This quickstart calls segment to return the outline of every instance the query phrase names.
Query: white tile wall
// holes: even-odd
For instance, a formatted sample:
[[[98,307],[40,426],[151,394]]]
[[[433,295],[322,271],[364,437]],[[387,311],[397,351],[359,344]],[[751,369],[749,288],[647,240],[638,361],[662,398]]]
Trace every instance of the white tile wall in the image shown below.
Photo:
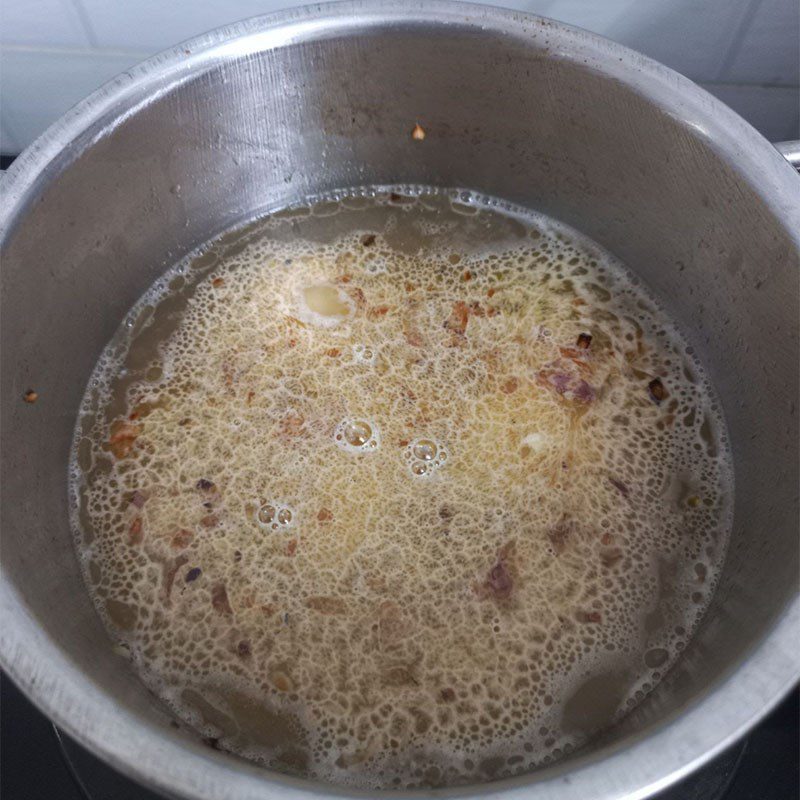
[[[770,141],[775,142],[800,138],[798,131],[800,124],[800,92],[797,87],[765,87],[752,85],[714,84],[703,86],[709,91],[746,119]]]
[[[0,43],[33,44],[48,46],[72,46],[79,47],[90,46],[92,42],[78,9],[71,0],[1,0],[0,5]]]
[[[2,46],[0,50],[0,74],[2,81],[0,92],[0,120],[22,147],[30,143],[66,111],[105,82],[144,58],[147,54],[121,52]]]
[[[743,32],[740,44],[731,55],[730,62],[720,79],[733,83],[757,83],[771,85],[797,85],[800,81],[800,0],[760,0],[755,6],[750,23]]]
[[[148,55],[210,29],[249,16],[301,4],[304,0],[23,0],[0,0],[0,147],[5,153],[27,145],[64,111],[109,78]],[[498,4],[549,16],[599,33],[655,58],[703,84],[772,139],[799,137],[798,98],[800,79],[800,2],[796,0],[498,0]]]

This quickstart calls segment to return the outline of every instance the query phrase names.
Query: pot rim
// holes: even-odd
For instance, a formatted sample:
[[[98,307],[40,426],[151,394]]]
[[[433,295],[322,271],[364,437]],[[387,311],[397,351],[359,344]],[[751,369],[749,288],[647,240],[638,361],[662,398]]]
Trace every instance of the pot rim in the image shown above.
[[[589,68],[597,68],[660,103],[666,112],[694,130],[711,148],[735,159],[740,172],[751,185],[760,187],[764,201],[800,248],[800,197],[798,177],[780,154],[743,119],[683,76],[623,46],[577,28],[525,13],[446,0],[415,0],[398,5],[394,0],[350,0],[339,3],[307,6],[253,18],[211,31],[153,56],[109,82],[71,109],[18,157],[2,181],[3,206],[0,210],[0,247],[37,194],[39,186],[140,107],[222,61],[254,52],[377,26],[422,25],[472,29],[528,41],[549,38],[554,58],[574,58],[578,52]],[[254,800],[278,795],[296,800],[326,795],[401,796],[399,792],[359,792],[276,774],[184,738],[168,729],[156,735],[145,720],[116,706],[114,698],[101,691],[38,626],[4,569],[0,583],[0,606],[6,623],[0,633],[0,665],[36,706],[79,743],[128,777],[174,796],[213,800]],[[445,797],[492,796],[570,800],[637,800],[668,787],[721,752],[765,716],[800,679],[800,596],[795,595],[757,647],[712,688],[682,711],[644,735],[633,735],[586,756],[572,758],[567,770],[557,764],[521,777],[436,792]],[[404,796],[423,796],[431,793],[405,792]]]

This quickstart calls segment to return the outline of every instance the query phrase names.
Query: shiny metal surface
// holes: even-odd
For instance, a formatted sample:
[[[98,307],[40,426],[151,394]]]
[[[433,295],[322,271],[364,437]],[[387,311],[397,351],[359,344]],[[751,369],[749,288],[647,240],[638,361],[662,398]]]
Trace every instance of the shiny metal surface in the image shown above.
[[[2,563],[0,653],[3,667],[33,700],[71,735],[126,774],[176,797],[245,800],[313,797],[342,791],[275,775],[211,749],[169,725],[169,716],[113,651],[82,585],[67,525],[66,464],[76,409],[95,359],[130,306],[163,269],[218,231],[309,193],[367,184],[418,183],[471,188],[535,208],[573,225],[626,261],[656,291],[701,355],[723,401],[736,461],[735,529],[722,583],[706,619],[680,662],[645,703],[605,737],[549,768],[511,780],[442,793],[561,800],[643,798],[673,782],[732,742],[763,716],[799,678],[798,595],[798,278],[800,274],[800,179],[777,151],[739,117],[689,81],[650,60],[588,33],[524,14],[437,1],[399,4],[382,0],[303,9],[251,20],[205,35],[130,70],[71,111],[20,157],[2,181]],[[421,144],[409,136],[416,121],[428,132]],[[21,399],[30,387],[40,395],[32,406]]]
[[[776,149],[779,151],[796,170],[800,171],[800,141],[784,141],[775,144]]]

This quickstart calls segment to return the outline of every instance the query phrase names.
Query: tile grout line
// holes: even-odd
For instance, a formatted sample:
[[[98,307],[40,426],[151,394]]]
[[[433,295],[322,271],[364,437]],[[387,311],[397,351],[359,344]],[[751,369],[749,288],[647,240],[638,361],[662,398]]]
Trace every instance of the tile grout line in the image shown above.
[[[78,16],[83,27],[91,48],[99,48],[99,41],[89,16],[81,0],[69,0],[73,8]]]
[[[745,37],[751,26],[757,12],[762,4],[763,0],[750,0],[748,5],[737,27],[732,40],[723,59],[717,74],[717,80],[722,81],[723,77],[727,74],[741,50]]]

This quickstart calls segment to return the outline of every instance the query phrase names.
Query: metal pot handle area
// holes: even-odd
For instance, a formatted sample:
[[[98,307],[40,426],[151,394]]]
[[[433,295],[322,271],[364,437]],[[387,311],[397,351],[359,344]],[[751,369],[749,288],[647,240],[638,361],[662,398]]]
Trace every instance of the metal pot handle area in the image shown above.
[[[778,142],[774,144],[775,147],[799,173],[800,171],[800,140]]]

